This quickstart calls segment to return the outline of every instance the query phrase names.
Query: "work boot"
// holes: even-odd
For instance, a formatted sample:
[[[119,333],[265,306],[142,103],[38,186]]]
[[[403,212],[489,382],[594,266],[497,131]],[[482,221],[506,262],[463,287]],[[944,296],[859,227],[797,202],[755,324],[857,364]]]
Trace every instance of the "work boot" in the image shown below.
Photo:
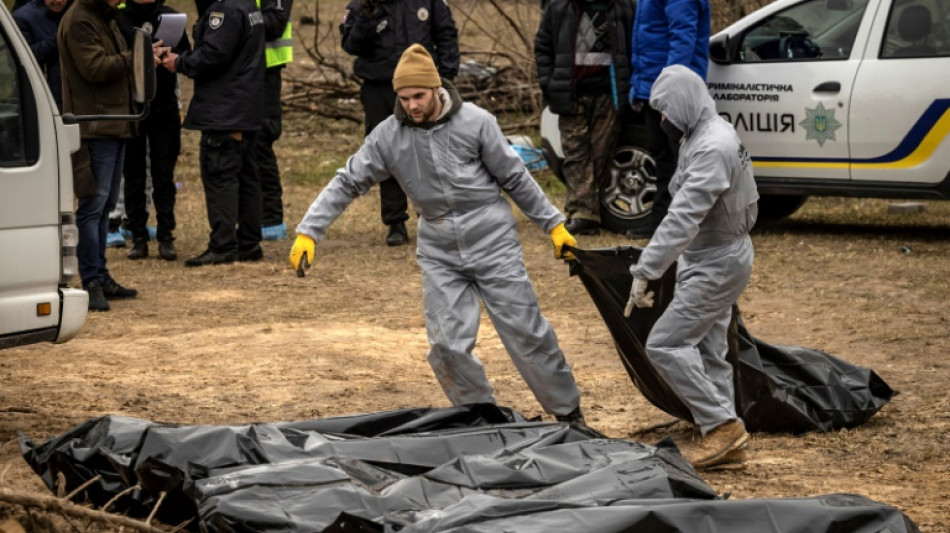
[[[404,222],[400,221],[389,226],[389,232],[386,239],[386,244],[389,246],[400,246],[408,244],[409,241],[406,226]]]
[[[164,241],[159,241],[158,246],[158,252],[160,257],[164,260],[169,261],[174,261],[178,259],[178,255],[175,249],[174,242],[173,240],[166,240]]]
[[[83,287],[88,294],[88,311],[110,311],[110,306],[104,295],[103,288],[101,282],[97,280],[93,280]]]
[[[568,220],[565,225],[565,229],[573,235],[591,235],[589,236],[599,235],[600,231],[600,225],[597,221],[581,218],[577,218]]]
[[[731,452],[738,450],[744,446],[749,440],[749,435],[741,421],[732,420],[715,428],[704,436],[699,446],[690,452],[687,457],[696,469],[706,469],[724,463]]]
[[[128,299],[137,297],[138,291],[135,289],[123,287],[114,280],[111,276],[107,276],[102,285],[103,293],[106,299]]]
[[[583,415],[580,407],[579,406],[566,415],[556,415],[555,417],[558,422],[562,422],[571,424],[575,424],[583,426],[586,426],[586,422]]]
[[[709,471],[730,470],[740,470],[746,468],[747,452],[749,444],[747,443],[736,449],[734,449],[723,456],[721,460],[709,466],[703,467],[703,470]]]
[[[143,239],[134,239],[132,249],[127,253],[127,258],[131,260],[137,260],[146,258],[148,255],[148,244],[147,240]]]

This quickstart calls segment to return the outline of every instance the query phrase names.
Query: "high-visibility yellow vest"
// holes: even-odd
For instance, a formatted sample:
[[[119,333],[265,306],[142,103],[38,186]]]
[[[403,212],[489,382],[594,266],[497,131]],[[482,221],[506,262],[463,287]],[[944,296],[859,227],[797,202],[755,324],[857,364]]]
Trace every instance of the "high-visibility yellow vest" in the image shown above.
[[[292,40],[292,31],[289,19],[284,31],[280,37],[265,43],[265,59],[267,68],[281,65],[292,62],[293,57]],[[261,0],[256,0],[257,7],[260,8]]]

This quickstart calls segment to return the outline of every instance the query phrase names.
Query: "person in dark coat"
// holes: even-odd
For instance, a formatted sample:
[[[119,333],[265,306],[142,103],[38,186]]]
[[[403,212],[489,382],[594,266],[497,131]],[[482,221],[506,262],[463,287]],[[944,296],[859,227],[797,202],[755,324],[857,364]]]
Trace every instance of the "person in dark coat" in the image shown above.
[[[31,0],[13,13],[14,20],[20,31],[29,45],[33,54],[46,77],[47,82],[58,108],[62,112],[62,84],[58,50],[56,37],[59,24],[69,3],[67,0]]]
[[[630,69],[630,30],[633,24],[635,0],[554,0],[545,8],[535,41],[535,55],[540,89],[551,111],[559,116],[558,124],[564,150],[563,170],[567,189],[565,209],[568,219],[566,227],[572,234],[595,235],[600,231],[601,190],[609,180],[610,165],[620,133],[622,112],[629,89]]]
[[[178,79],[176,74],[162,68],[156,68],[156,95],[150,104],[150,111],[147,117],[139,123],[139,134],[127,143],[124,170],[124,196],[126,217],[125,226],[132,234],[133,245],[127,256],[134,260],[147,257],[149,234],[147,227],[148,216],[146,192],[147,171],[151,172],[152,186],[152,202],[155,208],[157,224],[156,234],[159,256],[165,260],[172,261],[178,259],[174,244],[176,187],[174,181],[174,172],[181,145],[180,140],[181,129]],[[155,31],[159,26],[159,16],[177,12],[164,4],[164,0],[130,0],[120,12],[119,25],[131,48],[134,28],[142,28],[147,24]],[[180,54],[190,50],[190,41],[183,31],[177,42],[163,44]]]
[[[62,18],[57,35],[57,41],[62,77],[63,112],[78,115],[131,115],[134,111],[131,90],[132,56],[116,22],[118,0],[76,0]],[[133,122],[118,120],[80,122],[81,142],[80,152],[87,154],[96,187],[95,193],[78,199],[76,214],[79,237],[77,249],[80,276],[83,287],[89,294],[89,310],[105,311],[110,310],[109,299],[135,298],[138,291],[120,285],[111,276],[106,264],[106,237],[109,227],[109,214],[116,205],[124,163],[125,141],[134,135]]]
[[[396,65],[404,51],[415,42],[422,45],[434,60],[440,76],[452,80],[458,74],[459,60],[458,30],[445,0],[351,0],[347,6],[340,29],[343,49],[355,57],[354,74],[362,80],[360,97],[364,110],[366,135],[393,113],[397,99],[392,87],[392,80]],[[405,222],[408,218],[408,203],[406,194],[395,179],[390,178],[380,182],[381,215],[383,223],[389,227],[386,243],[391,247],[408,244],[408,235]]]
[[[211,232],[207,249],[199,255],[184,262],[187,267],[232,263],[236,261],[257,261],[263,259],[261,225],[261,189],[254,148],[256,134],[261,129],[265,66],[263,17],[254,0],[197,0],[199,18],[193,29],[194,50],[180,54],[170,51],[163,56],[162,65],[171,72],[180,72],[194,80],[194,92],[183,126],[201,131],[199,159]]]

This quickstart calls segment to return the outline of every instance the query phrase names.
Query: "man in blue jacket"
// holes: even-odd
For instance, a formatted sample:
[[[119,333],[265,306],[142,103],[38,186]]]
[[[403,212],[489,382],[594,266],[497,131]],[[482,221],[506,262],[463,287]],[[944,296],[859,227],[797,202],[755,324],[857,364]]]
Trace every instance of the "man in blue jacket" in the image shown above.
[[[14,20],[28,44],[39,65],[46,75],[46,80],[58,107],[62,112],[62,87],[57,40],[57,32],[59,24],[68,4],[67,0],[32,0],[13,13]]]
[[[637,5],[632,41],[632,74],[629,101],[635,111],[643,112],[650,152],[656,163],[657,190],[651,212],[652,228],[646,233],[631,232],[627,235],[634,239],[649,238],[666,215],[671,199],[668,187],[677,163],[677,147],[667,142],[667,136],[660,127],[661,119],[660,113],[648,105],[652,86],[662,70],[671,65],[684,65],[705,80],[708,66],[710,29],[710,0],[640,0]]]

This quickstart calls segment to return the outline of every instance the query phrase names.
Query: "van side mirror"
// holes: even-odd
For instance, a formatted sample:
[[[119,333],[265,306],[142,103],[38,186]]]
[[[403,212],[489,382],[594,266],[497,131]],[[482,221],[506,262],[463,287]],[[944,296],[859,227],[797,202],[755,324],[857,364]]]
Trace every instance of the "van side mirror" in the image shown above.
[[[721,34],[713,37],[710,41],[709,50],[709,59],[718,64],[728,65],[732,63],[735,56],[734,44],[735,40],[730,38],[728,34]]]
[[[156,92],[156,69],[153,55],[151,34],[140,28],[134,28],[133,46],[133,70],[132,74],[133,88],[133,100],[139,104],[147,104],[153,100]]]

